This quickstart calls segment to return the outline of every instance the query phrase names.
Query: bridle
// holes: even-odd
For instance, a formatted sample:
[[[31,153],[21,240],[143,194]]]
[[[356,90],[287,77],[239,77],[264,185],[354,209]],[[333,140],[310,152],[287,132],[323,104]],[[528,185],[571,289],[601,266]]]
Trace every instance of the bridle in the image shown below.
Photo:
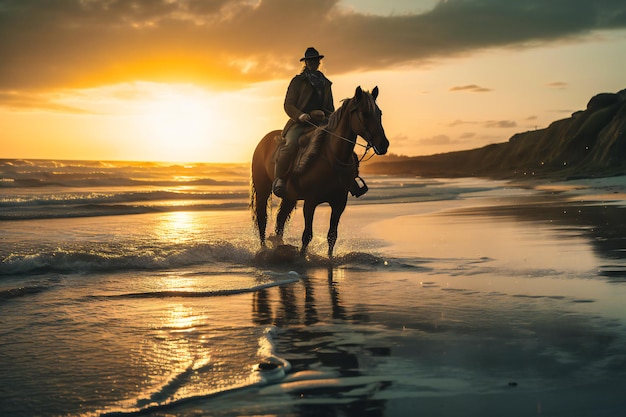
[[[368,154],[369,150],[373,148],[373,147],[369,133],[365,127],[365,123],[361,117],[362,113],[355,108],[348,111],[352,112],[357,111],[357,118],[360,123],[362,128],[363,134],[357,134],[354,140],[349,139],[344,137],[329,130],[323,127],[317,125],[310,121],[305,122],[310,125],[321,130],[326,133],[339,139],[347,142],[353,145],[358,146],[365,148],[363,155],[359,158],[357,163],[367,161],[373,157],[376,153],[371,154],[366,160],[365,158]],[[368,143],[365,145],[357,142],[358,136],[361,136]],[[341,161],[337,160],[337,162],[341,164],[346,166],[353,165],[352,163],[346,164]]]

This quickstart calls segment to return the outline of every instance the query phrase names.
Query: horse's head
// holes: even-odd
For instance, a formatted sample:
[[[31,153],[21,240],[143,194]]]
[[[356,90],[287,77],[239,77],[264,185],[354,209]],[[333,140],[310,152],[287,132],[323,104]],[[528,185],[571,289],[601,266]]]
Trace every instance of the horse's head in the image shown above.
[[[369,145],[373,148],[376,154],[381,155],[386,154],[389,146],[389,142],[385,134],[382,124],[382,113],[375,100],[376,100],[379,90],[376,86],[371,93],[362,90],[360,86],[356,88],[355,95],[351,100],[351,124],[353,131],[367,141]]]

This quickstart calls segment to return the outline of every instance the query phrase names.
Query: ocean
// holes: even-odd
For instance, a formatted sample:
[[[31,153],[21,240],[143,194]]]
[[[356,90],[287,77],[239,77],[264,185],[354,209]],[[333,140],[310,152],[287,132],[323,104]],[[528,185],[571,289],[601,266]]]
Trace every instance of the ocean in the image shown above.
[[[623,223],[626,194],[626,177],[520,184],[476,178],[441,179],[364,176],[371,190],[360,199],[350,198],[341,222],[334,260],[325,258],[329,209],[318,207],[308,258],[290,257],[269,265],[255,258],[259,245],[249,210],[249,165],[3,159],[0,168],[0,416],[98,416],[103,415],[206,416],[415,416],[626,416],[626,227]],[[299,205],[286,230],[285,243],[299,247],[303,214]]]

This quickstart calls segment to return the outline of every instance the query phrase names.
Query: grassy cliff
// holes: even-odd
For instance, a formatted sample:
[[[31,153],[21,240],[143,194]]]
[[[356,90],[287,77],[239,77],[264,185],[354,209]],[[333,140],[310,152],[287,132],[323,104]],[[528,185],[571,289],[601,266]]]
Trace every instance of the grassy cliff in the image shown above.
[[[414,157],[403,157],[393,156],[378,158],[360,167],[363,174],[410,175],[432,177],[449,177],[472,176],[500,178],[558,178],[611,176],[626,173],[626,89],[616,93],[601,93],[591,98],[585,110],[574,113],[571,117],[553,122],[547,128],[515,134],[507,142],[489,145],[481,148],[435,155]]]

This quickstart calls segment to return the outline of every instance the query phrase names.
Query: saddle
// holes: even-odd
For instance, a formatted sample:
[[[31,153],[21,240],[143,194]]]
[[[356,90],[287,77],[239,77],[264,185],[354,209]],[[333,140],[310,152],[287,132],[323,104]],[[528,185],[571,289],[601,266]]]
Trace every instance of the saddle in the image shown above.
[[[307,171],[313,161],[319,156],[319,152],[322,144],[325,139],[326,133],[321,129],[314,127],[310,127],[298,138],[298,150],[295,157],[290,166],[289,175],[301,175]],[[274,140],[279,144],[274,154],[274,161],[276,161],[280,147],[285,143],[285,139],[281,134],[274,136]]]
[[[319,156],[322,144],[328,135],[326,131],[317,127],[312,127],[307,129],[303,135],[298,139],[298,150],[295,157],[290,166],[287,177],[297,177],[305,173],[309,168],[312,162],[316,160]],[[357,198],[364,194],[368,191],[368,187],[364,180],[359,176],[359,160],[356,154],[353,152],[353,163],[351,163],[338,167],[339,181],[345,184],[349,192]],[[276,162],[280,148],[285,142],[285,138],[279,134],[273,138],[278,144],[273,157]]]

